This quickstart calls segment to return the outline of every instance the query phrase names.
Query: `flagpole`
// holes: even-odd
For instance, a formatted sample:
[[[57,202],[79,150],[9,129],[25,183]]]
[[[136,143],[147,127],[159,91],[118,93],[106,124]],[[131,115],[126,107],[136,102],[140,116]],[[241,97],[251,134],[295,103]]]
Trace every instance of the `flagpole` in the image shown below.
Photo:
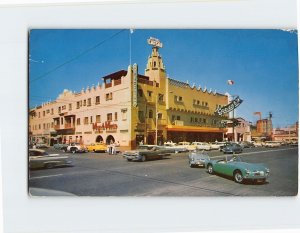
[[[129,57],[130,61],[130,67],[131,65],[131,35],[132,33],[130,28],[129,33],[130,47],[129,45],[130,49],[129,47],[130,52],[129,50],[130,59]]]

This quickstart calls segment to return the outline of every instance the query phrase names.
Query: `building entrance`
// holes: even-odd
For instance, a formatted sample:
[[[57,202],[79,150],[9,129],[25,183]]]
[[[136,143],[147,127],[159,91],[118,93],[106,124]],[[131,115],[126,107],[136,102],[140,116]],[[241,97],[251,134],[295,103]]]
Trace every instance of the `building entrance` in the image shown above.
[[[96,138],[96,142],[99,143],[104,141],[102,136],[100,135],[99,134]]]

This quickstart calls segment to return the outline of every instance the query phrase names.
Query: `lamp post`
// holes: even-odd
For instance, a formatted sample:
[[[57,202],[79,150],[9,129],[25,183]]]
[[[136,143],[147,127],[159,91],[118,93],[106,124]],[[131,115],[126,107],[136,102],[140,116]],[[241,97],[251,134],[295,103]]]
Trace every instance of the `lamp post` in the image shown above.
[[[235,131],[235,127],[234,123],[235,125],[234,114],[234,107],[232,110],[232,128],[233,138],[233,142],[236,142]],[[234,98],[239,96],[237,95],[230,95],[229,93],[229,99],[230,97],[229,103],[232,103]]]

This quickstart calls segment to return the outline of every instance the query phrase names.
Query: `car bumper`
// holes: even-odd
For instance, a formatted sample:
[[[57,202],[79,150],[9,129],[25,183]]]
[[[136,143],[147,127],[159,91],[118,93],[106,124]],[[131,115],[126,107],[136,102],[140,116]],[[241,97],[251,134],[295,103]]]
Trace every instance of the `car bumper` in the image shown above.
[[[139,155],[124,155],[122,156],[128,160],[135,161],[140,161],[141,160],[141,156]]]
[[[250,173],[252,174],[246,174],[244,175],[244,179],[249,180],[264,181],[269,177],[269,173],[263,172],[265,173],[256,174]]]
[[[205,161],[191,161],[190,163],[195,166],[201,166],[205,167],[206,164]]]

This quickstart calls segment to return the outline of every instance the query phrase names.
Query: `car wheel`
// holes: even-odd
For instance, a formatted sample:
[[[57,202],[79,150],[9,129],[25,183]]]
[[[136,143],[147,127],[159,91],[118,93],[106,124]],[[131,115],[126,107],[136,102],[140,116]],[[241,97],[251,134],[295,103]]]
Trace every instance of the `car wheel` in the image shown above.
[[[195,166],[190,162],[189,161],[189,166],[192,168]]]
[[[143,155],[141,158],[142,163],[143,162],[146,161],[146,156]]]
[[[71,151],[74,155],[77,151],[77,148],[71,148]]]
[[[45,168],[50,169],[54,168],[54,164],[50,163],[47,163],[45,166]]]
[[[128,158],[127,157],[127,161],[130,162],[133,160]]]
[[[234,174],[234,179],[236,183],[242,183],[244,179],[241,172],[238,170],[239,171],[235,171]]]
[[[208,164],[207,169],[208,173],[210,174],[214,174],[213,167],[211,164]]]

